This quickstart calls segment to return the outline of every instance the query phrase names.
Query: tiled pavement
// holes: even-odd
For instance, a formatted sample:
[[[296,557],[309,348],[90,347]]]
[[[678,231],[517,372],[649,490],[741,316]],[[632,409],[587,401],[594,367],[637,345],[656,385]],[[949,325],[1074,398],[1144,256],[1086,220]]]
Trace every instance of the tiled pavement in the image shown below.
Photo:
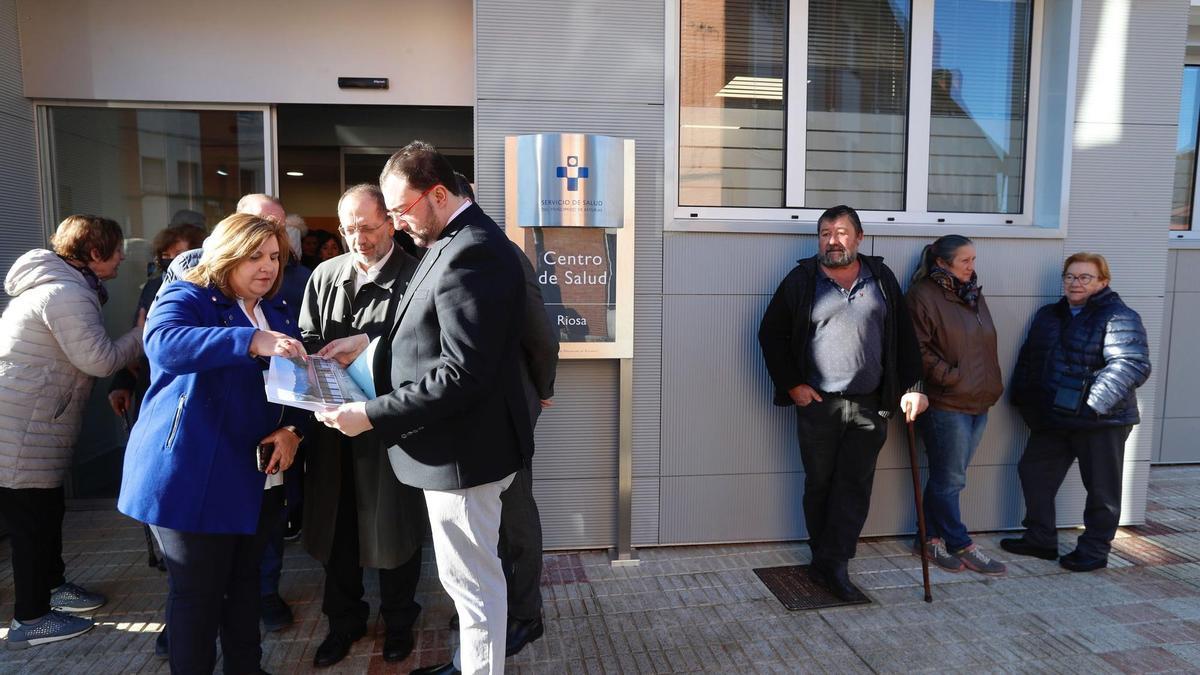
[[[1066,573],[1056,563],[1032,559],[1012,560],[995,545],[1001,534],[977,535],[976,541],[1009,563],[1009,575],[999,578],[933,571],[934,603],[921,602],[919,561],[909,554],[906,540],[891,538],[864,541],[851,565],[852,578],[875,600],[872,605],[788,613],[758,581],[752,567],[807,563],[807,547],[796,543],[642,549],[640,566],[612,568],[602,552],[551,553],[545,557],[546,636],[507,662],[509,672],[579,673],[758,672],[985,672],[1112,673],[1200,672],[1200,467],[1162,467],[1152,470],[1146,526],[1122,529],[1108,570],[1085,574]],[[99,627],[81,638],[22,651],[0,651],[0,673],[106,673],[167,672],[166,664],[152,655],[165,598],[165,575],[147,566],[141,527],[110,511],[70,511],[65,531],[67,572],[74,580],[108,594],[110,603],[94,614]],[[274,673],[306,672],[326,626],[319,610],[321,571],[297,544],[288,546],[282,592],[297,614],[297,625],[265,639],[263,668]],[[381,625],[330,673],[391,673],[446,660],[453,639],[446,627],[451,609],[427,562],[418,600],[426,607],[420,618],[417,652],[399,667],[381,661]],[[0,616],[11,616],[11,569],[0,559]],[[1061,551],[1072,548],[1075,532],[1061,532]],[[0,558],[7,558],[7,546],[0,543]]]

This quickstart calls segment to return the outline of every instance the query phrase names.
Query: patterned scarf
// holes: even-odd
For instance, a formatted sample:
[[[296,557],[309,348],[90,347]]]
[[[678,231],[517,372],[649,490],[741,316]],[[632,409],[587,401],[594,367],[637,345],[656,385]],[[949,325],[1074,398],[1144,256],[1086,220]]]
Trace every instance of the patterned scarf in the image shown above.
[[[929,273],[929,278],[947,290],[955,294],[969,306],[973,308],[977,306],[978,301],[982,288],[978,285],[977,276],[974,272],[968,282],[962,282],[947,270],[939,266],[933,266]]]
[[[65,262],[81,273],[92,289],[97,292],[102,307],[108,300],[108,293],[106,288],[93,270],[85,264],[81,265],[71,260],[60,255],[59,257]]]

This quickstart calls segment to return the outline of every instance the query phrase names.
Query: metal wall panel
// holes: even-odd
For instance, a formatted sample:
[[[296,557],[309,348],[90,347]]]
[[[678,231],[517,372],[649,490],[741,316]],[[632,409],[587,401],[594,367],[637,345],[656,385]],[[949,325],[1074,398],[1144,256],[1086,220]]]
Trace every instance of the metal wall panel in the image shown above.
[[[479,0],[476,4],[476,178],[481,206],[501,223],[504,215],[503,174],[503,138],[508,135],[547,132],[577,132],[609,135],[636,140],[636,228],[633,446],[635,479],[633,496],[634,538],[641,545],[657,543],[659,498],[657,481],[660,443],[662,249],[664,32],[665,4],[624,0],[605,3],[565,3],[548,0]],[[546,546],[611,545],[615,540],[615,480],[563,479],[562,503],[572,508],[581,495],[570,494],[571,485],[591,485],[602,498],[603,508],[588,507],[585,533],[562,524],[546,530]],[[617,365],[610,361],[611,381],[604,393],[611,398],[586,415],[581,413],[570,425],[540,431],[539,453],[553,454],[558,446],[572,447],[572,438],[603,438],[612,443],[610,470],[615,474],[616,443],[617,417]],[[554,518],[555,502],[543,503],[543,519]],[[533,26],[537,27],[535,39],[517,39]],[[564,362],[560,369],[569,372],[579,362]],[[581,475],[574,466],[570,475]]]
[[[664,293],[706,295],[729,294],[773,294],[779,283],[799,259],[810,257],[817,252],[816,235],[667,232],[664,244]]]
[[[761,295],[692,295],[664,297],[664,342],[675,346],[663,356],[663,420],[662,475],[667,476],[741,473],[792,472],[801,470],[796,444],[793,410],[772,405],[772,389],[757,341],[758,324],[769,298]]]
[[[588,479],[578,478],[547,480],[535,476],[533,488],[541,519],[544,547],[549,550],[579,548],[606,548],[612,546],[616,540],[616,479]]]
[[[639,0],[612,0],[602,3],[553,0],[524,0],[520,2],[476,1],[477,68],[477,98],[537,101],[588,101],[604,103],[640,103],[662,106],[664,83],[664,4]]]
[[[13,0],[0,0],[0,195],[4,195],[0,218],[0,278],[6,275],[15,259],[30,249],[47,245],[41,214],[33,105],[24,97],[23,91],[16,5]],[[0,312],[8,303],[8,295],[0,292]]]
[[[1162,451],[1159,460],[1164,463],[1192,463],[1200,461],[1200,443],[1196,440],[1200,438],[1200,417],[1174,418],[1169,418],[1162,419]]]
[[[1173,307],[1171,327],[1173,338],[1170,343],[1169,364],[1170,371],[1167,376],[1166,393],[1162,415],[1167,418],[1200,418],[1200,360],[1197,356],[1198,337],[1200,333],[1200,292],[1176,292],[1173,297]],[[1197,448],[1197,454],[1200,455],[1200,443],[1193,443]]]
[[[1200,292],[1200,250],[1181,249],[1174,251],[1176,260],[1173,284],[1171,290],[1178,292]]]
[[[974,240],[977,255],[976,270],[985,294],[989,300],[1002,296],[1057,296],[1061,294],[1060,270],[1063,257],[1061,240],[1049,239],[1012,239],[978,238]],[[920,252],[925,244],[932,242],[934,238],[886,237],[873,237],[875,255],[882,255],[905,287],[918,262]]]
[[[544,410],[535,429],[536,451],[534,457],[534,472],[536,479],[603,478],[615,479],[617,472],[618,429],[617,416],[618,367],[615,361],[594,361],[560,360],[555,386],[554,406]]]
[[[1083,122],[1168,125],[1174,127],[1177,122],[1179,93],[1181,88],[1182,58],[1186,40],[1189,4],[1176,0],[1084,0],[1080,24],[1078,74],[1077,120]],[[1089,91],[1095,91],[1096,104],[1088,105]]]

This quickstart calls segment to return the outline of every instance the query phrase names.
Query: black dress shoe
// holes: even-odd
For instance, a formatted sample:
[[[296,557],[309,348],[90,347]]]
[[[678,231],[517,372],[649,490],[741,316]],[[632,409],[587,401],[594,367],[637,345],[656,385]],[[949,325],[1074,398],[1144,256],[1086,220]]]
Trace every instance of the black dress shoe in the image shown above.
[[[444,664],[420,668],[410,671],[411,675],[461,675],[461,671],[454,667],[453,662]]]
[[[1107,567],[1107,557],[1097,558],[1086,556],[1075,550],[1063,556],[1059,559],[1060,566],[1068,570],[1075,572],[1087,572]]]
[[[544,625],[541,616],[527,620],[509,618],[506,635],[506,656],[512,656],[518,653],[528,644],[542,637],[544,633]]]
[[[1057,549],[1037,546],[1031,544],[1021,536],[1014,538],[1007,538],[1000,540],[1000,547],[1005,551],[1019,555],[1035,557],[1045,560],[1054,560],[1058,559],[1058,554]]]
[[[169,658],[169,647],[168,634],[166,628],[164,627],[155,640],[155,656],[161,659],[165,659]]]
[[[313,662],[314,666],[320,668],[332,666],[345,658],[348,654],[353,643],[362,637],[366,632],[349,633],[331,630],[316,651]]]
[[[386,634],[382,652],[384,661],[389,662],[400,662],[407,658],[413,650],[415,645],[413,635],[410,628],[409,630]]]
[[[860,602],[868,599],[849,579],[845,564],[826,570],[827,586],[834,596],[844,602]]]

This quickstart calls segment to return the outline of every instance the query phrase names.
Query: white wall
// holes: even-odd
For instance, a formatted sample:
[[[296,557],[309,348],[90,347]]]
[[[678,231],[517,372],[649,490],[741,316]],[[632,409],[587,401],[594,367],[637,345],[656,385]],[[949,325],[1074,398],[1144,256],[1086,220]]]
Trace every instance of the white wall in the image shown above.
[[[350,0],[334,3],[311,0],[214,0],[192,3],[145,0],[17,0],[25,96],[36,98],[193,102],[474,105],[473,3],[469,0],[408,0],[401,2]],[[389,91],[338,90],[337,76],[391,78]]]

